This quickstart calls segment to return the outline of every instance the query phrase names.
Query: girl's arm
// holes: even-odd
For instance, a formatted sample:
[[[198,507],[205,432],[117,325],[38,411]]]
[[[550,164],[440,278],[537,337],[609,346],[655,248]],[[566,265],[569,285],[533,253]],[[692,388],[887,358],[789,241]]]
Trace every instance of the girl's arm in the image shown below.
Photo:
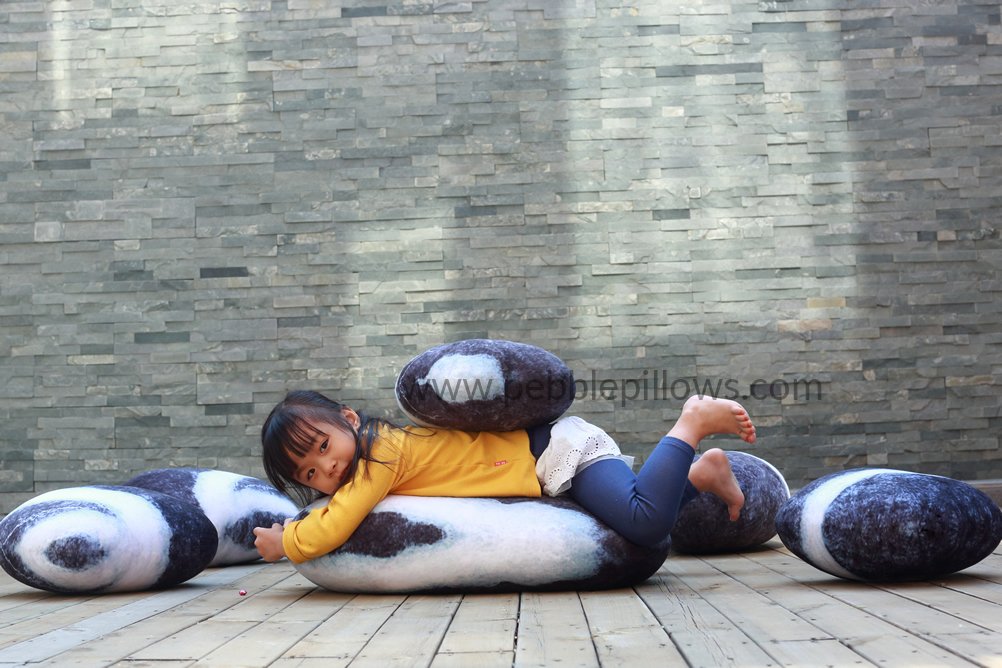
[[[374,507],[393,490],[398,478],[396,469],[381,463],[369,462],[367,474],[360,472],[333,495],[326,506],[312,510],[304,519],[289,523],[285,526],[282,537],[283,554],[296,563],[322,556],[340,547],[352,534]]]

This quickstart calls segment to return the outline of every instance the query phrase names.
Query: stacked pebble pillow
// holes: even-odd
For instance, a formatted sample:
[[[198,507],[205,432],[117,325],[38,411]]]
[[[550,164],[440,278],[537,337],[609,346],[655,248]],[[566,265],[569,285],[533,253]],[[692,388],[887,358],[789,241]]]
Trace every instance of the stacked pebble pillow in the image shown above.
[[[641,548],[618,535],[567,498],[449,498],[390,496],[379,503],[345,544],[329,554],[296,566],[302,575],[328,589],[352,592],[467,592],[604,589],[626,586],[643,581],[660,567],[668,553],[669,541],[655,548]],[[521,429],[558,419],[573,400],[573,375],[563,362],[549,352],[531,345],[501,340],[473,339],[436,347],[415,357],[398,374],[395,393],[401,409],[415,422],[424,426],[477,431],[503,431]]]

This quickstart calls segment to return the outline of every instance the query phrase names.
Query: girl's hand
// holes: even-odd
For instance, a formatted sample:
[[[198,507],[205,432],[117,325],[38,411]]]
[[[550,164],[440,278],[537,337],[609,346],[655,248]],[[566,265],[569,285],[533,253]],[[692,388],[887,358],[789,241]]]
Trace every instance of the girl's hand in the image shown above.
[[[286,556],[282,542],[283,526],[275,522],[271,527],[257,527],[252,530],[256,537],[254,543],[255,546],[261,556],[265,561],[274,562],[279,560]]]

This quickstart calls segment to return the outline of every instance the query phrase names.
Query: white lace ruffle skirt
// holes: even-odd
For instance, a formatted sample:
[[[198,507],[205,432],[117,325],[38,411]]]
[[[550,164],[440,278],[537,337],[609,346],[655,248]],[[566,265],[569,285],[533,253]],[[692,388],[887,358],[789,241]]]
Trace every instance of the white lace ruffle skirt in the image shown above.
[[[557,496],[570,488],[572,479],[577,473],[598,461],[613,458],[620,459],[632,468],[634,457],[623,455],[615,441],[602,429],[576,416],[568,416],[560,419],[552,425],[549,444],[537,461],[536,474],[542,487],[543,493],[549,496]]]

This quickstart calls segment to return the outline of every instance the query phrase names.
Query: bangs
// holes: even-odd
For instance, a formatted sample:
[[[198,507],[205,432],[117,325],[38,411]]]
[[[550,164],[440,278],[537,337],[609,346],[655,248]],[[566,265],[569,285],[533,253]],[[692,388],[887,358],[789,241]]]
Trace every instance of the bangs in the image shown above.
[[[307,419],[294,419],[281,430],[278,437],[286,451],[301,458],[308,453],[319,436],[324,435],[323,431],[315,427]]]

